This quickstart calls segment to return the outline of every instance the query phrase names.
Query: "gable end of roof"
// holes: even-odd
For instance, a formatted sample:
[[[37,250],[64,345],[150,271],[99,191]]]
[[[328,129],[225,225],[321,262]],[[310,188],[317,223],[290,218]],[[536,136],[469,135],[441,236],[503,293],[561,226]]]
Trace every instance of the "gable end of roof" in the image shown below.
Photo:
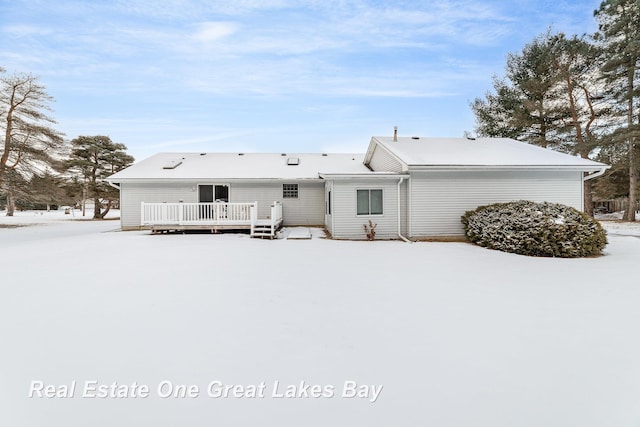
[[[364,163],[367,167],[371,169],[371,161],[377,149],[383,150],[384,152],[400,164],[402,170],[405,171],[408,169],[408,164],[394,152],[388,148],[376,137],[372,137],[372,138],[364,159]]]

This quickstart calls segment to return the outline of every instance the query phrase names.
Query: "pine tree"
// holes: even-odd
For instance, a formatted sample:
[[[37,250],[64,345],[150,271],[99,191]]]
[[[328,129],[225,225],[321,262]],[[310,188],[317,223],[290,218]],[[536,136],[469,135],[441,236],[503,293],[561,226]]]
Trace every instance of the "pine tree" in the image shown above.
[[[494,78],[494,93],[488,93],[485,99],[478,98],[470,105],[476,117],[476,132],[482,136],[512,138],[588,158],[597,146],[604,127],[607,110],[597,99],[596,93],[601,91],[598,81],[600,50],[584,36],[567,38],[563,33],[554,34],[547,32],[525,46],[521,53],[508,55],[504,79]],[[591,182],[586,181],[584,206],[586,213],[592,213]]]
[[[626,154],[629,180],[627,209],[624,214],[623,220],[635,221],[637,185],[637,144],[640,137],[640,105],[640,43],[640,0],[605,0],[594,13],[599,25],[599,32],[596,37],[602,44],[603,49],[607,52],[607,59],[602,68],[608,90],[608,95],[616,102],[617,112],[624,120],[623,124],[612,134],[611,141],[615,144],[624,144]]]
[[[120,143],[113,143],[108,136],[80,136],[71,141],[72,147],[71,157],[67,164],[69,170],[78,172],[84,180],[88,196],[94,199],[94,219],[103,219],[109,211],[113,203],[119,196],[118,191],[107,184],[103,179],[121,170],[133,163],[134,158],[126,153],[127,146]],[[102,204],[105,200],[107,207],[102,212]]]
[[[599,101],[602,85],[597,78],[602,57],[602,51],[594,44],[587,40],[585,36],[568,38],[560,32],[549,39],[552,50],[551,61],[559,79],[558,103],[566,108],[568,114],[564,120],[564,127],[560,127],[559,140],[557,150],[580,156],[585,159],[589,159],[592,153],[600,145],[602,134],[609,129],[610,122],[609,118],[610,110],[607,105]],[[592,187],[592,180],[586,180],[584,184],[584,211],[593,216]]]
[[[29,186],[31,194],[30,200],[36,209],[44,207],[49,210],[52,205],[69,204],[73,201],[66,194],[64,187],[65,182],[64,182],[63,178],[57,176],[48,171],[43,174],[34,175],[29,182]]]

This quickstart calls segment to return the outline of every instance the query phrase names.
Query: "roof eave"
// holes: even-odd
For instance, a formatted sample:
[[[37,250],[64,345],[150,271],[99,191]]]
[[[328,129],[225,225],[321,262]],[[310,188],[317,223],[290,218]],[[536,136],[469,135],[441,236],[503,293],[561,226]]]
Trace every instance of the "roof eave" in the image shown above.
[[[409,164],[397,154],[389,145],[373,136],[369,148],[365,156],[365,160],[364,161],[365,165],[369,166],[369,163],[373,155],[376,146],[383,150],[390,156],[395,160],[400,163],[403,171],[407,171]]]
[[[368,166],[375,150],[375,146],[377,145],[377,139],[374,137],[372,137],[369,144],[367,151],[363,160],[363,163]]]
[[[402,177],[408,178],[410,175],[403,173],[373,173],[323,173],[319,174],[321,178],[326,179],[355,179],[359,178],[374,179],[387,179],[392,178],[396,179]]]
[[[556,170],[577,171],[588,172],[611,168],[609,165],[599,164],[595,165],[409,165],[409,171],[449,170]]]
[[[187,183],[200,182],[204,183],[215,182],[269,182],[295,181],[316,182],[320,182],[321,178],[317,176],[313,177],[293,177],[259,178],[227,178],[205,177],[183,177],[179,178],[169,177],[141,178],[125,178],[107,179],[108,182],[115,183],[159,183],[176,182]]]

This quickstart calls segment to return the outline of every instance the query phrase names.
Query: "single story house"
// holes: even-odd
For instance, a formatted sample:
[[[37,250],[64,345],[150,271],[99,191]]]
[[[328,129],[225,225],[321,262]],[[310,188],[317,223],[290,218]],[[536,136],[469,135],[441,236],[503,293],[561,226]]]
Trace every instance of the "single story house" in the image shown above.
[[[120,189],[121,225],[124,230],[147,228],[183,229],[192,227],[233,228],[254,228],[261,223],[276,226],[324,226],[334,238],[361,239],[366,238],[363,226],[370,220],[377,225],[375,238],[392,239],[415,239],[463,236],[460,218],[464,212],[486,204],[524,199],[562,203],[583,210],[584,181],[603,174],[607,165],[509,139],[497,138],[436,138],[394,137],[372,137],[365,154],[219,153],[160,153],[110,176],[107,181]]]

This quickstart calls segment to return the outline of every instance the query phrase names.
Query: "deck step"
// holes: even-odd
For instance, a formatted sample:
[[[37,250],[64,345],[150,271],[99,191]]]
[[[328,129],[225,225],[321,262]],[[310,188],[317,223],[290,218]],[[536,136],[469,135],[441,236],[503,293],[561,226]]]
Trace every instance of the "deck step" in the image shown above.
[[[253,229],[252,237],[257,237],[261,238],[266,237],[273,239],[277,238],[277,234],[278,230],[281,226],[281,221],[276,224],[272,227],[270,220],[264,220],[268,222],[260,224],[260,222],[254,226]]]
[[[252,237],[261,237],[259,238],[265,237],[274,238],[276,233],[272,233],[272,229],[270,225],[256,225],[254,228],[253,232]]]
[[[270,234],[272,233],[255,233],[250,237],[255,238],[266,238],[273,239],[277,236]]]

